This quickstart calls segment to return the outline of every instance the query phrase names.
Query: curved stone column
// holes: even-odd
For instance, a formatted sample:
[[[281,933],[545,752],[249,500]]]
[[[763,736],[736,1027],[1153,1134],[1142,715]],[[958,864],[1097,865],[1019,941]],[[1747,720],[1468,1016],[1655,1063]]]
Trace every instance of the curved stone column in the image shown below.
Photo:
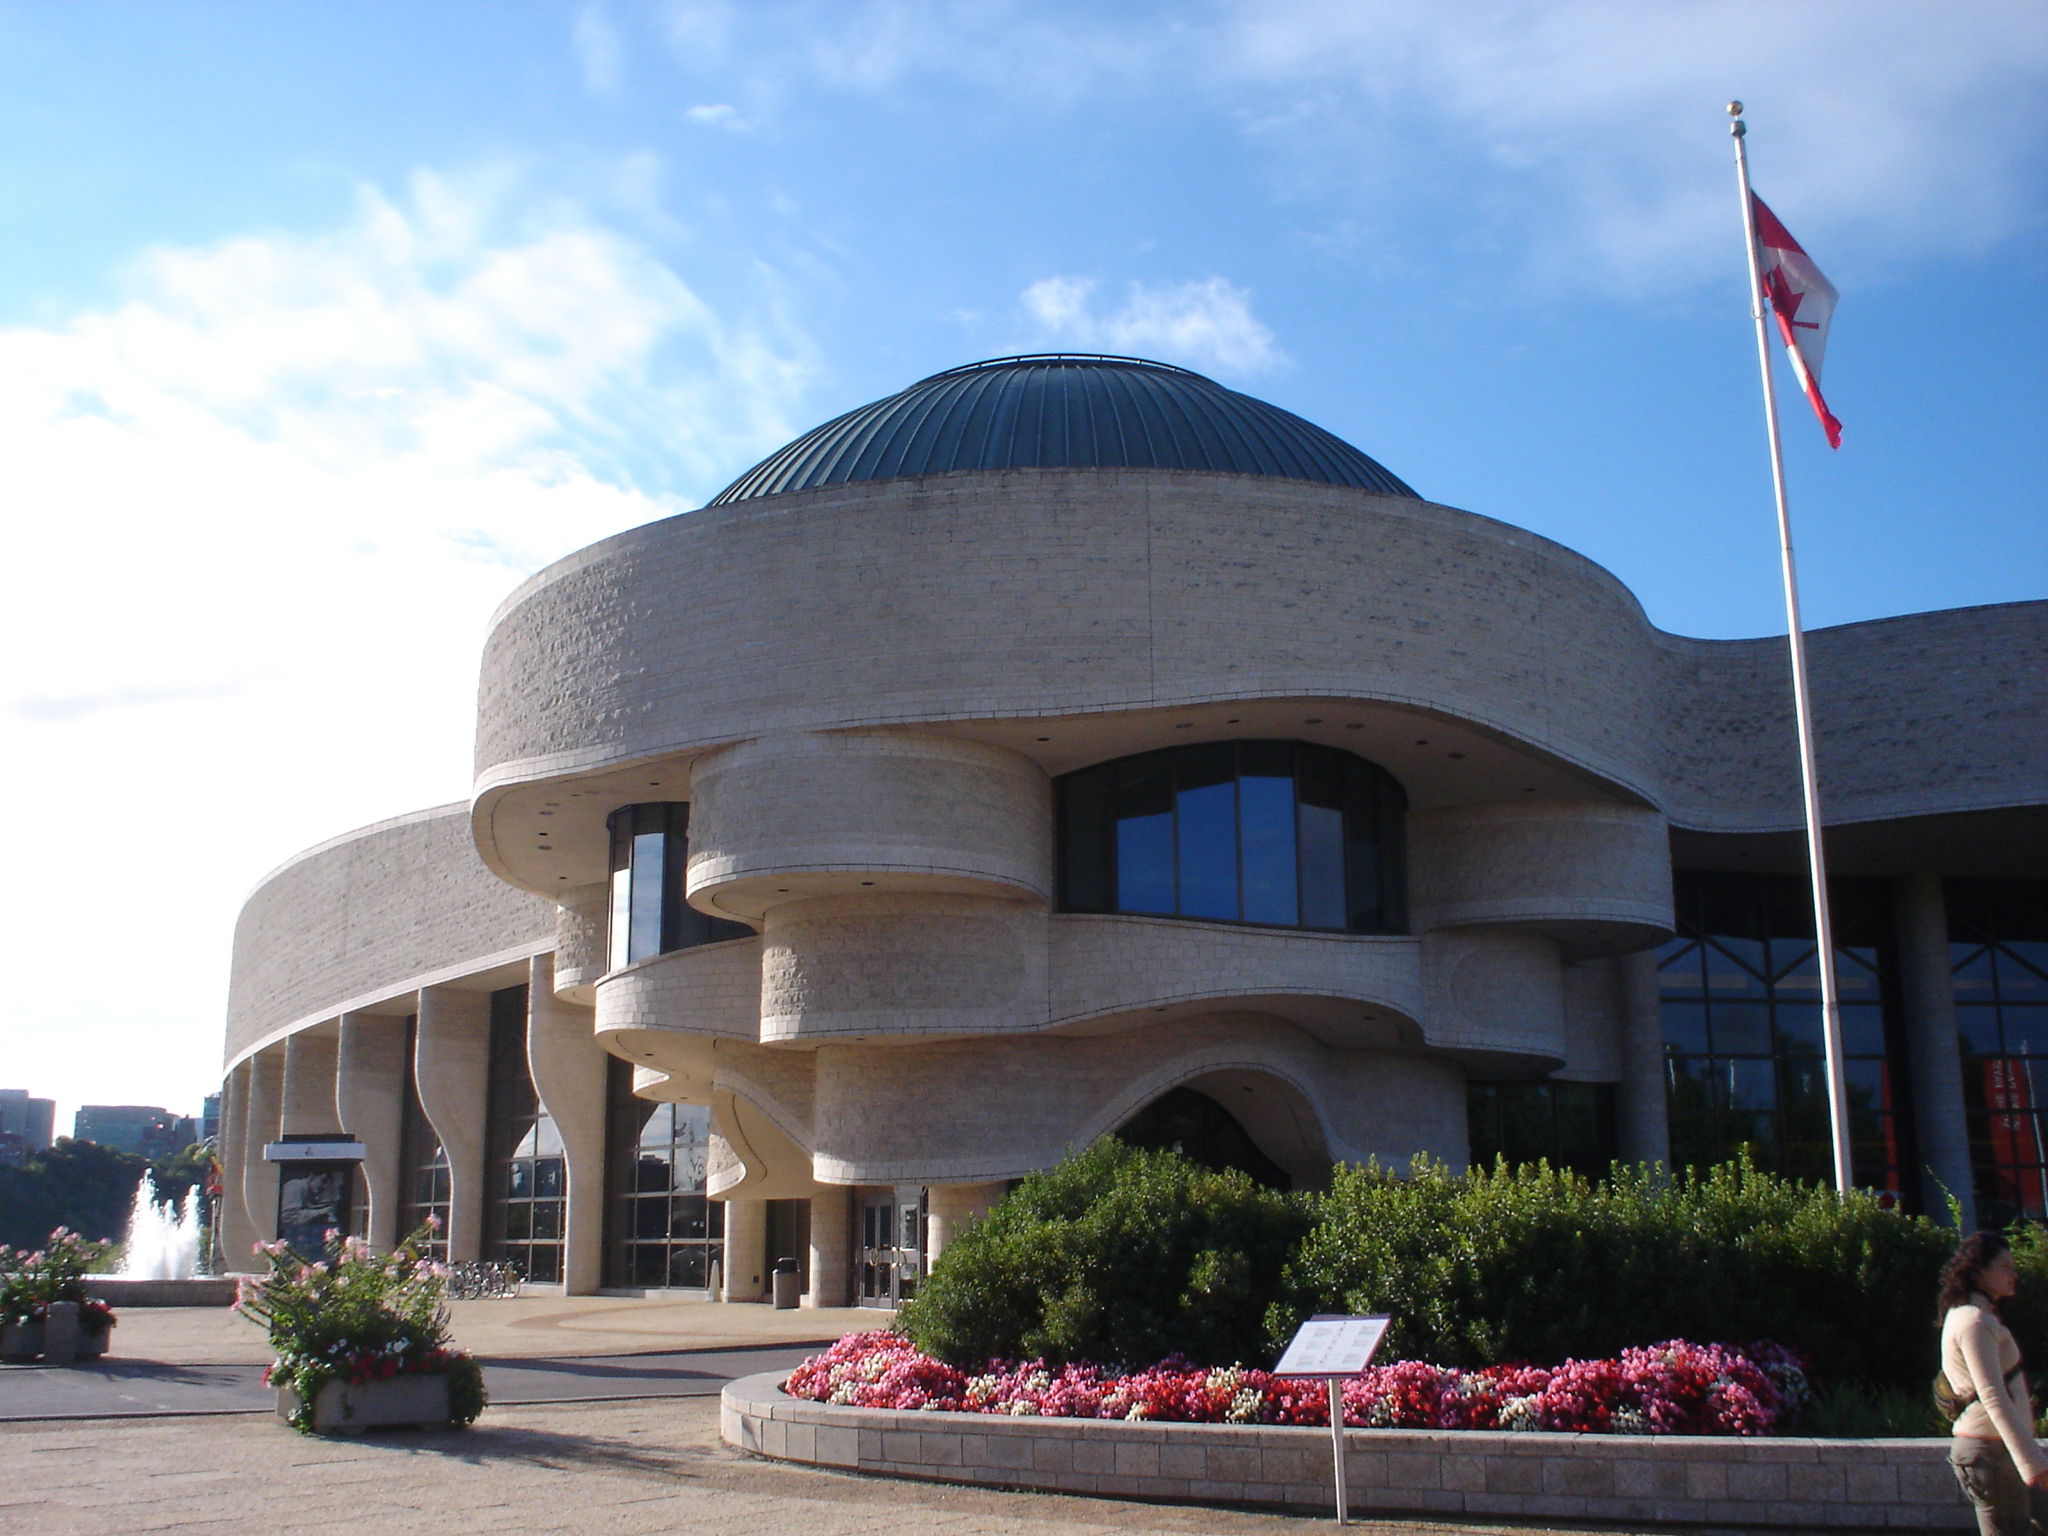
[[[555,994],[567,1002],[588,1006],[595,1001],[595,984],[608,968],[608,885],[602,882],[575,887],[558,898],[554,963]]]
[[[600,1286],[602,1270],[607,1053],[595,1041],[589,1010],[565,1002],[557,995],[551,957],[541,954],[530,962],[527,1054],[536,1096],[554,1121],[563,1143],[566,1177],[565,1255],[564,1284],[566,1295],[590,1294]]]
[[[275,1239],[278,1185],[276,1168],[264,1160],[264,1146],[279,1135],[285,1075],[285,1053],[283,1047],[275,1046],[254,1054],[246,1063],[249,1072],[241,1186],[245,1210],[256,1241]]]
[[[705,910],[757,920],[782,902],[865,890],[982,893],[1046,901],[1052,893],[1051,782],[1036,764],[1016,753],[974,742],[890,732],[855,731],[764,737],[709,754],[693,766],[688,889],[691,902]]]
[[[257,1232],[244,1196],[244,1175],[249,1154],[248,1141],[250,1064],[244,1060],[225,1074],[222,1087],[222,1118],[217,1154],[222,1170],[222,1191],[217,1210],[216,1261],[223,1273],[249,1270]]]
[[[928,1189],[927,1246],[928,1263],[935,1264],[966,1223],[985,1215],[1003,1196],[1006,1187],[1001,1181],[970,1184],[934,1185]]]
[[[767,1204],[765,1200],[741,1198],[723,1202],[725,1212],[724,1243],[725,1262],[721,1300],[729,1302],[759,1302],[767,1297],[769,1268],[766,1256],[767,1228]]]
[[[842,1185],[822,1185],[810,1198],[809,1290],[802,1296],[802,1306],[809,1308],[848,1306],[852,1299],[852,1188]]]
[[[1617,1094],[1618,1153],[1625,1162],[1670,1164],[1667,1084],[1655,953],[1647,951],[1625,956],[1618,961],[1623,1033],[1623,1075]]]
[[[401,1151],[405,1086],[406,1020],[394,1016],[351,1013],[341,1016],[335,1085],[335,1104],[340,1126],[363,1143],[365,1154],[361,1169],[365,1209],[362,1230],[371,1246],[387,1252],[403,1235],[398,1230],[399,1212],[403,1197]]]
[[[1918,1172],[1924,1211],[1940,1220],[1946,1216],[1949,1197],[1960,1203],[1963,1232],[1976,1227],[1975,1195],[1949,949],[1945,896],[1939,874],[1922,871],[1898,878],[1893,885],[1900,971],[1915,1113],[1915,1129],[1922,1165]]]
[[[455,1263],[480,1258],[486,1185],[485,1150],[490,1030],[490,994],[429,985],[419,991],[415,1056],[415,1082],[421,1105],[439,1140],[449,1164],[450,1188],[448,1258]]]

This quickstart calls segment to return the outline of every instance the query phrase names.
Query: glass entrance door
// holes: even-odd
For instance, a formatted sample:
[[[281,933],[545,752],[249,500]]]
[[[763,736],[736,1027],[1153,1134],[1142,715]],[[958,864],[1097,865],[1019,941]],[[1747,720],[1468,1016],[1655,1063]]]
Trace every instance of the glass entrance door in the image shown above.
[[[865,1189],[860,1194],[859,1246],[856,1261],[860,1305],[893,1308],[913,1296],[922,1275],[924,1253],[923,1190],[915,1185],[888,1189]]]

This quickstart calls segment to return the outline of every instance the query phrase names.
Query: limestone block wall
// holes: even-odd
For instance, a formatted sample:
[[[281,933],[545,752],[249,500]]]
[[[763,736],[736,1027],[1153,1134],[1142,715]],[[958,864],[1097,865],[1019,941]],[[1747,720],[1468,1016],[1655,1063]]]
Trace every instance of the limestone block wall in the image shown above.
[[[593,1034],[590,1011],[559,999],[550,957],[540,956],[531,961],[528,991],[527,1059],[536,1096],[554,1120],[562,1141],[566,1176],[565,1257],[564,1286],[567,1294],[587,1294],[599,1288],[603,1246],[607,1055]]]
[[[713,1039],[755,1042],[760,1036],[762,1005],[762,939],[747,937],[661,954],[609,974],[594,988],[593,1028],[599,1036],[611,1039],[628,1058],[637,1059],[656,1042],[637,1038],[643,1034],[686,1034]]]
[[[550,946],[555,930],[554,905],[504,884],[485,869],[470,838],[467,808],[456,804],[423,811],[360,829],[300,854],[265,878],[244,906],[236,929],[230,985],[226,1056],[230,1065],[266,1041],[439,980],[454,979]]]
[[[488,1087],[490,994],[432,985],[419,992],[415,1052],[415,1080],[420,1103],[448,1159],[450,1181],[448,1256],[454,1262],[472,1261],[480,1256],[485,1185],[486,1124]]]
[[[329,1025],[296,1033],[286,1039],[281,1129],[284,1134],[333,1134],[343,1129],[336,1106],[339,1037],[337,1026]]]
[[[978,743],[907,734],[866,731],[762,737],[709,754],[693,764],[688,891],[695,905],[753,919],[779,903],[850,886],[847,877],[884,890],[974,891],[1049,900],[1052,882],[1050,787],[1043,770],[1023,756]]]
[[[761,943],[760,1037],[764,1042],[893,1036],[978,1034],[1036,1028],[1044,1021],[1047,991],[1046,918],[1042,909],[985,897],[928,894],[880,894],[868,896],[825,897],[770,908]]]
[[[1430,1043],[1449,1050],[1526,1057],[1528,1065],[1557,1066],[1567,1056],[1564,975],[1557,942],[1543,933],[1497,928],[1455,928],[1428,933],[1421,942]]]
[[[608,970],[608,921],[609,887],[602,883],[581,885],[559,895],[557,903],[553,975],[557,995],[567,1001],[589,1006],[594,1002],[596,981]]]
[[[1409,817],[1410,915],[1417,931],[1456,926],[1513,924],[1552,934],[1570,954],[1623,952],[1658,943],[1672,931],[1672,896],[1668,825],[1656,811],[1615,804],[1530,800],[1425,809]]]
[[[248,1062],[245,1129],[243,1133],[240,1178],[243,1208],[255,1241],[276,1238],[278,1184],[275,1166],[263,1160],[264,1146],[279,1136],[285,1073],[284,1047],[280,1045],[253,1055]]]

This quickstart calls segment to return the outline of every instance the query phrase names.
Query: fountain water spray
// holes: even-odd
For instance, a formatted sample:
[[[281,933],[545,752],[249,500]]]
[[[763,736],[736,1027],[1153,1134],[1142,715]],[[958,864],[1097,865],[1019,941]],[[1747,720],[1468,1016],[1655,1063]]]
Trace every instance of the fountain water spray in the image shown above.
[[[197,1184],[188,1190],[181,1204],[157,1200],[153,1177],[146,1171],[138,1186],[128,1225],[123,1262],[117,1276],[126,1279],[188,1279],[198,1275],[201,1229],[199,1209],[200,1191]]]

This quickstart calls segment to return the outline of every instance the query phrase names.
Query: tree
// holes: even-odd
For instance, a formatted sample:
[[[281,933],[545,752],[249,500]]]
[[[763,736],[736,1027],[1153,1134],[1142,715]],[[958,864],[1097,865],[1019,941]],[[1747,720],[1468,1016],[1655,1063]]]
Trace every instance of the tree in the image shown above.
[[[0,1165],[0,1243],[32,1249],[39,1248],[55,1227],[64,1226],[91,1240],[118,1240],[124,1236],[137,1185],[148,1165],[144,1158],[93,1143],[60,1136],[52,1146],[17,1165]]]

